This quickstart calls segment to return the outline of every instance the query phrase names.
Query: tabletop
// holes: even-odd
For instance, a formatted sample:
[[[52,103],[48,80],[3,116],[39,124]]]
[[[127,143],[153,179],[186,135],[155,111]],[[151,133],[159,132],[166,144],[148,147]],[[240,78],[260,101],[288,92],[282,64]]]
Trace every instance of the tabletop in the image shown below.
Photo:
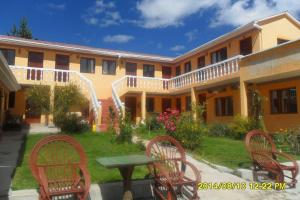
[[[96,159],[97,162],[103,166],[107,168],[114,168],[119,167],[132,166],[143,165],[151,163],[157,160],[149,157],[145,155],[123,155],[121,156],[102,157]]]

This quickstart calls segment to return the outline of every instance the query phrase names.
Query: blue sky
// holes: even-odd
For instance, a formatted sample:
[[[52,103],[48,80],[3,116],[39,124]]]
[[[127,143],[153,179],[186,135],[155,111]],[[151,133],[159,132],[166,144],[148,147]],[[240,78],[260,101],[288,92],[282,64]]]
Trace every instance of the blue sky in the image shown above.
[[[13,24],[18,24],[21,17],[25,16],[28,20],[34,37],[43,40],[78,44],[96,47],[132,51],[146,53],[158,54],[168,56],[176,56],[194,48],[231,30],[250,21],[264,17],[287,10],[292,13],[295,17],[299,18],[300,14],[300,1],[294,0],[175,0],[75,0],[11,0],[1,2],[0,23],[0,34],[6,34],[11,28]]]

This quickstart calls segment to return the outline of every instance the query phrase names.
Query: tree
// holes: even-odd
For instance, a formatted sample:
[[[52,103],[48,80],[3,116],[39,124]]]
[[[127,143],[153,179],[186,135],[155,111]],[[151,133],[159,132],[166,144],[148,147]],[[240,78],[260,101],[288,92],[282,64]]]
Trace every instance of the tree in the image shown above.
[[[28,39],[32,39],[32,32],[28,25],[27,19],[24,17],[23,17],[20,22],[18,29],[15,24],[13,26],[11,30],[7,35],[12,36],[24,38]]]

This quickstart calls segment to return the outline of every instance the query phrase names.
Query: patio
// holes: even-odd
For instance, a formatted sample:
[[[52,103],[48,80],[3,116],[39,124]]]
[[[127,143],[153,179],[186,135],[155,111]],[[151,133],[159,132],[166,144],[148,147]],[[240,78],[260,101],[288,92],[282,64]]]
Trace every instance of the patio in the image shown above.
[[[84,146],[89,162],[88,166],[92,179],[92,183],[90,190],[90,195],[91,199],[103,199],[105,200],[122,199],[122,187],[121,176],[117,170],[106,169],[96,163],[96,157],[105,156],[124,155],[134,153],[143,154],[144,150],[140,148],[140,145],[130,144],[117,144],[112,142],[112,136],[108,134],[99,134],[85,133],[72,135]],[[9,199],[17,200],[22,199],[38,199],[38,193],[35,189],[37,185],[30,172],[27,161],[30,151],[35,143],[46,135],[28,135],[25,145],[25,153],[21,165],[17,167],[12,186],[12,190],[9,191]],[[245,169],[234,169],[218,165],[205,160],[198,161],[189,155],[186,159],[197,167],[201,172],[201,182],[205,183],[236,182],[249,184],[252,180],[252,171]],[[198,193],[201,199],[259,199],[296,199],[300,194],[300,189],[299,188],[290,189],[279,191],[274,190],[268,191],[245,189],[247,190],[199,190]],[[137,167],[134,172],[133,177],[133,192],[135,199],[152,199],[150,180],[144,180],[145,176],[149,171],[145,167]],[[140,139],[134,136],[133,143],[139,143]],[[141,140],[146,145],[149,140]],[[300,180],[299,174],[297,179]],[[110,147],[114,144],[114,148]],[[201,159],[201,156],[196,158]],[[188,177],[190,175],[188,170]],[[206,158],[210,158],[208,155]]]

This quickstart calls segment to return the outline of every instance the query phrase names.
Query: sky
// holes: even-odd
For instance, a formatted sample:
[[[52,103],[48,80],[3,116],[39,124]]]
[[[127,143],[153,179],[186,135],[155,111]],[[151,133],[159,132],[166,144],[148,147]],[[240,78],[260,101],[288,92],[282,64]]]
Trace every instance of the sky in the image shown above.
[[[10,31],[13,24],[18,25],[21,18],[26,17],[35,39],[75,44],[104,48],[137,52],[155,54],[166,56],[177,56],[228,32],[251,21],[282,12],[288,11],[297,18],[300,19],[300,0],[3,0],[1,2],[0,23],[0,34],[5,35]]]

